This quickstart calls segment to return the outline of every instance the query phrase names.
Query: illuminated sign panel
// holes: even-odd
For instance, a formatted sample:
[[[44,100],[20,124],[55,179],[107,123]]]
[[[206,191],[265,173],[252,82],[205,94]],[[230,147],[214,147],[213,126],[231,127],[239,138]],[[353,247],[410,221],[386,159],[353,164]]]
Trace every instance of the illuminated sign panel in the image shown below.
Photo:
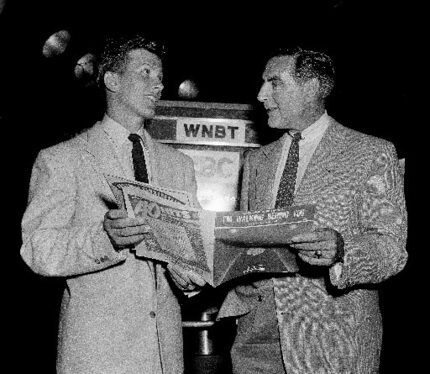
[[[212,143],[230,145],[243,145],[245,142],[245,134],[246,124],[250,122],[245,120],[231,119],[209,118],[190,118],[182,117],[176,119],[176,141],[181,143],[192,144],[210,144]]]
[[[235,210],[237,204],[239,169],[239,152],[218,151],[181,149],[182,152],[188,155],[193,159],[198,187],[197,198],[204,209],[214,211],[230,211]]]

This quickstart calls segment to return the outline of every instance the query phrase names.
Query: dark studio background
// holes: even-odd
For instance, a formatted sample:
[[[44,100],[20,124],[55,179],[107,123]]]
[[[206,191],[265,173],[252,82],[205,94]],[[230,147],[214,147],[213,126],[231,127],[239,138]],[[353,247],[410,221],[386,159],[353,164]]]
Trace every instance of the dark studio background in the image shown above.
[[[0,116],[3,148],[3,201],[7,201],[3,213],[7,224],[3,231],[3,308],[7,313],[4,323],[7,333],[3,340],[8,348],[5,357],[12,372],[54,373],[58,309],[63,281],[35,276],[20,259],[19,250],[21,243],[20,222],[26,203],[31,167],[39,150],[63,140],[91,125],[101,116],[103,110],[95,88],[84,84],[74,77],[73,68],[80,56],[97,48],[99,39],[107,32],[118,30],[142,30],[166,40],[170,53],[165,65],[165,90],[163,99],[178,100],[177,92],[179,84],[185,79],[193,79],[201,90],[195,101],[256,104],[257,111],[262,111],[255,100],[260,84],[266,54],[272,47],[299,42],[303,45],[323,48],[334,56],[337,69],[337,86],[330,102],[329,113],[342,123],[357,130],[388,139],[395,144],[400,158],[406,158],[406,194],[409,216],[408,250],[410,258],[405,271],[381,285],[381,302],[385,327],[381,373],[414,372],[424,360],[417,338],[424,337],[423,279],[424,259],[418,237],[421,231],[418,213],[422,203],[418,190],[422,177],[418,177],[419,149],[410,130],[419,123],[414,85],[420,77],[417,48],[420,35],[417,29],[419,11],[412,2],[335,0],[305,1],[285,1],[281,4],[264,2],[259,6],[235,6],[209,2],[172,8],[169,4],[155,6],[142,1],[129,3],[122,1],[114,5],[100,0],[34,1],[8,0],[0,12]],[[62,29],[70,30],[72,37],[64,54],[51,58],[44,57],[41,52],[43,44],[52,33]],[[262,124],[261,131],[268,131]]]

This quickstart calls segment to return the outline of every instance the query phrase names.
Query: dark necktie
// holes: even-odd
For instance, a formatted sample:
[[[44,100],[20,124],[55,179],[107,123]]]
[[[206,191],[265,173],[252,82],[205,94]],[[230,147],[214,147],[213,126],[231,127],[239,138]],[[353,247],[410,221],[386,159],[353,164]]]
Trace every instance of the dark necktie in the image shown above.
[[[136,134],[130,134],[128,138],[133,144],[132,151],[132,155],[135,177],[136,180],[141,182],[148,183],[148,176],[145,161],[143,148],[141,142],[141,137]]]
[[[283,173],[280,182],[277,195],[276,201],[275,208],[280,208],[289,206],[293,204],[294,195],[296,180],[299,157],[299,142],[301,139],[301,135],[299,132],[292,135],[292,141],[289,150],[287,159]]]

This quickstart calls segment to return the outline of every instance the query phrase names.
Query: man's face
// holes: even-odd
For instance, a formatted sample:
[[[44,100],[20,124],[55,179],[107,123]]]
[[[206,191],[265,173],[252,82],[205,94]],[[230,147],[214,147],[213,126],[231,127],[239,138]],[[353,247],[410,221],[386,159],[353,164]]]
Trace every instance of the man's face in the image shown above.
[[[293,61],[292,57],[287,56],[275,57],[269,60],[263,74],[263,82],[258,95],[258,100],[263,103],[268,115],[268,124],[271,128],[303,130],[303,125],[301,119],[307,102],[306,97],[307,97],[304,86],[297,84],[289,72]]]
[[[157,102],[160,98],[163,87],[162,80],[163,75],[162,70],[162,64],[160,58],[156,55],[144,49],[137,49],[129,52],[128,56],[128,60],[123,71],[117,73],[118,77],[118,89],[116,92],[117,101],[125,115],[147,118],[152,118],[155,113],[155,107]]]

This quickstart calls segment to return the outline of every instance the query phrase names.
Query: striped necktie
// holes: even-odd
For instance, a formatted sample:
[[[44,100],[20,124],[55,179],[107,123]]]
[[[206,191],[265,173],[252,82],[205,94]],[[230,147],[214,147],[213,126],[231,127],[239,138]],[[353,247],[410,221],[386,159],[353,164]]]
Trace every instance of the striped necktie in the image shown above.
[[[133,144],[132,151],[132,155],[135,177],[136,180],[141,182],[148,183],[148,177],[145,160],[143,148],[141,142],[141,138],[138,134],[131,133],[128,138]]]
[[[289,150],[287,159],[283,173],[280,182],[277,195],[276,201],[275,208],[280,208],[290,206],[293,204],[297,172],[299,157],[299,142],[302,138],[301,139],[301,134],[302,133],[298,132],[292,135],[292,141]]]

